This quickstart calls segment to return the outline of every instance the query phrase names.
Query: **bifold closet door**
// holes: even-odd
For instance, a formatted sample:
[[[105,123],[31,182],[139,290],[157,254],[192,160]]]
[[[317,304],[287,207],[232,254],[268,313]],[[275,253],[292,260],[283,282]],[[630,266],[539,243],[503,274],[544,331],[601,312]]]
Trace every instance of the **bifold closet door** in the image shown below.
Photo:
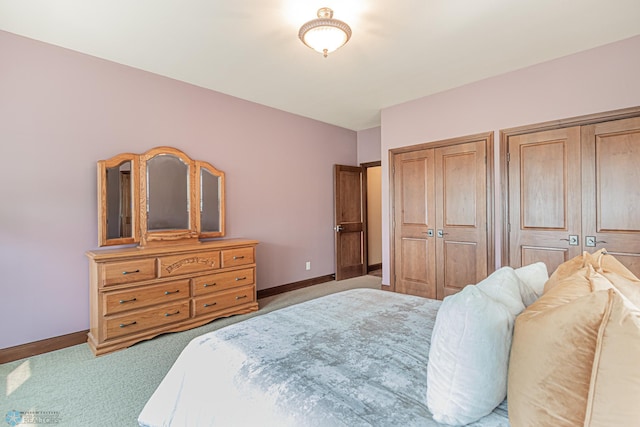
[[[436,225],[437,223],[436,238],[437,294],[439,300],[461,290],[465,285],[477,283],[487,276],[487,237],[486,144],[482,141],[460,144],[435,149]]]
[[[510,266],[517,267],[539,261],[545,262],[550,273],[563,262],[581,253],[581,187],[581,145],[580,126],[509,137],[508,143],[508,189],[509,209],[508,222]]]
[[[395,288],[397,292],[432,298],[436,298],[436,269],[435,240],[434,236],[436,224],[434,149],[425,149],[394,155],[394,258]]]
[[[633,118],[583,126],[582,131],[583,169],[583,231],[585,249],[591,252],[604,247],[636,275],[640,278],[640,118]]]

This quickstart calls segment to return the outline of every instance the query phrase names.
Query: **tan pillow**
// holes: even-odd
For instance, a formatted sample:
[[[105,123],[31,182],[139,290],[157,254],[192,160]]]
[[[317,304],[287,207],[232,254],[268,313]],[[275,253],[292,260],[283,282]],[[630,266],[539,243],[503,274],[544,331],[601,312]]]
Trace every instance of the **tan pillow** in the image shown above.
[[[583,252],[582,254],[571,259],[558,266],[549,278],[544,287],[544,294],[553,288],[561,281],[567,278],[586,266],[591,260],[591,255],[587,252]]]
[[[629,280],[633,280],[638,281],[638,278],[626,267],[612,255],[607,253],[606,249],[601,249],[591,255],[591,261],[597,271],[613,272]]]
[[[633,303],[636,307],[640,307],[640,280],[629,270],[613,256],[603,251],[598,251],[592,255],[596,270],[609,280],[618,291]]]
[[[609,299],[609,291],[588,292],[579,297],[576,290],[582,287],[583,276],[578,272],[574,283],[566,279],[525,310],[516,320],[508,373],[508,404],[509,418],[512,426],[569,426],[584,425],[598,334]],[[569,289],[569,297],[559,292],[564,287]]]
[[[640,406],[638,402],[640,391],[640,280],[613,256],[603,252],[594,257],[599,272],[610,281],[615,291],[610,315],[600,341],[593,372],[589,406],[585,424],[592,427],[618,425],[640,425]]]
[[[601,274],[596,272],[589,262],[586,265],[577,269],[572,267],[572,273],[564,277],[556,276],[556,282],[553,287],[545,290],[544,296],[548,294],[550,297],[538,299],[532,306],[534,311],[540,311],[543,309],[554,307],[571,302],[580,297],[587,295],[595,290],[605,290],[611,288],[611,283]],[[584,253],[588,256],[590,254]]]
[[[622,272],[625,276],[605,269],[596,272],[591,259],[581,268],[574,268],[573,274],[560,280],[534,304],[529,307],[516,319],[508,378],[508,400],[510,421],[514,427],[544,425],[562,426],[577,425],[593,427],[640,425],[640,405],[637,400],[640,395],[640,282],[620,269],[621,264],[608,262],[607,266]]]
[[[605,270],[600,273],[612,284],[614,288],[634,305],[640,308],[640,280],[633,278],[622,276],[615,272]]]
[[[610,312],[605,317],[598,342],[593,367],[590,391],[586,415],[584,425],[590,427],[630,426],[640,426],[640,309],[628,299],[614,291],[610,291],[612,296],[609,308]]]
[[[585,251],[580,255],[573,258],[558,266],[544,286],[544,292],[548,291],[554,287],[562,280],[572,275],[572,274],[588,265],[592,265],[596,270],[600,270],[600,264],[611,266],[616,266],[616,271],[620,272],[622,268],[631,274],[627,269],[612,256],[604,257],[602,256],[607,254],[606,249],[601,249],[591,254]]]

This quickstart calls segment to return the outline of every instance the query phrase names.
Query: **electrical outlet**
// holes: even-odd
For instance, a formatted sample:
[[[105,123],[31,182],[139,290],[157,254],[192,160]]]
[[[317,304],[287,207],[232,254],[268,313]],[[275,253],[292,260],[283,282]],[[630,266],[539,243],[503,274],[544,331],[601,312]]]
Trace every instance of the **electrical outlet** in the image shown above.
[[[311,262],[309,261],[307,261],[305,265],[306,270],[310,270],[311,268]]]

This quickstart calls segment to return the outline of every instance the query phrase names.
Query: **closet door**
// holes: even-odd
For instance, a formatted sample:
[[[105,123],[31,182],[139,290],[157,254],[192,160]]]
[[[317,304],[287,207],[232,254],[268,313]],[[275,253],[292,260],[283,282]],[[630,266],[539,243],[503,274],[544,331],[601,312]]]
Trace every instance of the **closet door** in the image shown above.
[[[488,189],[491,181],[487,163],[487,154],[492,146],[492,135],[485,134],[429,144],[434,148],[421,146],[412,151],[403,151],[392,155],[393,206],[392,218],[393,234],[393,272],[392,281],[396,291],[431,298],[441,299],[458,291],[468,284],[474,284],[486,277],[491,266],[488,222],[491,215]]]
[[[436,284],[435,227],[436,217],[434,179],[434,149],[424,149],[418,151],[403,153],[394,156],[394,214],[393,218],[394,234],[394,255],[395,291],[430,298],[436,298]]]
[[[482,141],[454,145],[435,149],[436,226],[437,296],[441,299],[462,289],[465,285],[477,283],[487,276],[487,229],[486,144]]]
[[[567,128],[508,137],[508,194],[509,206],[508,225],[510,266],[517,267],[539,261],[545,262],[550,273],[563,262],[581,253],[581,176],[580,127]]]
[[[633,118],[583,126],[582,130],[583,168],[583,230],[585,250],[592,252],[600,248],[605,248],[636,275],[640,277],[640,118]]]

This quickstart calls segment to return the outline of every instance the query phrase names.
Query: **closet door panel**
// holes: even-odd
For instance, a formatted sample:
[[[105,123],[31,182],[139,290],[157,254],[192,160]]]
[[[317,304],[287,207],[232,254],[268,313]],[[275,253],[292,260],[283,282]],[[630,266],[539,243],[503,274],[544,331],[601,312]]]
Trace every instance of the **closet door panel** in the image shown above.
[[[564,248],[538,247],[534,247],[522,246],[521,249],[522,261],[522,265],[526,265],[538,262],[544,262],[547,267],[549,273],[552,273],[557,267],[570,257],[567,255],[568,249]]]
[[[426,262],[433,254],[433,251],[426,239],[422,238],[403,238],[401,242],[401,272],[400,281],[396,283],[402,287],[396,291],[408,294],[421,296],[436,299],[435,283],[433,282],[434,268]]]
[[[553,271],[559,264],[581,253],[581,204],[580,127],[567,128],[509,137],[508,153],[510,157],[508,177],[509,199],[509,236],[510,266],[517,267],[537,261],[545,262],[549,271]]]
[[[640,206],[640,192],[639,188],[640,176],[640,129],[630,132],[611,135],[596,135],[595,142],[596,171],[597,221],[597,232],[609,231],[614,232],[632,232],[637,233],[640,229],[640,216],[637,211]]]
[[[520,148],[519,157],[521,167],[520,176],[521,206],[521,228],[527,230],[545,229],[543,230],[567,230],[567,198],[565,194],[567,183],[565,161],[565,141],[550,141],[542,143],[523,144]]]
[[[477,153],[474,146],[468,146],[461,152],[457,152],[452,149],[439,149],[437,153],[439,165],[438,183],[441,187],[442,200],[442,222],[445,227],[460,227],[475,228],[477,224],[477,213],[478,181],[484,180],[484,176],[477,176],[477,163],[478,155],[484,156],[484,153]],[[480,166],[482,172],[483,162]]]
[[[442,231],[441,235],[437,232],[436,264],[443,267],[438,270],[438,299],[453,294],[469,284],[477,283],[487,276],[487,250],[486,147],[485,140],[439,148],[435,150],[436,183],[436,215],[437,229]]]
[[[585,250],[592,251],[604,247],[630,269],[636,276],[640,275],[640,117],[585,126],[582,133],[583,153],[583,207]]]
[[[442,288],[443,293],[442,298],[456,293],[461,290],[464,286],[476,283],[483,279],[478,279],[478,270],[483,270],[482,266],[478,266],[478,259],[482,260],[483,256],[479,256],[478,251],[482,251],[482,248],[478,248],[478,244],[474,242],[461,242],[449,240],[443,242],[443,251],[441,255],[443,262],[443,278],[444,282]]]
[[[396,253],[394,261],[395,277],[395,290],[399,292],[431,298],[436,298],[436,278],[435,237],[429,236],[429,230],[435,230],[434,166],[434,149],[429,149],[395,155],[394,166],[394,232],[395,240],[394,245]]]

